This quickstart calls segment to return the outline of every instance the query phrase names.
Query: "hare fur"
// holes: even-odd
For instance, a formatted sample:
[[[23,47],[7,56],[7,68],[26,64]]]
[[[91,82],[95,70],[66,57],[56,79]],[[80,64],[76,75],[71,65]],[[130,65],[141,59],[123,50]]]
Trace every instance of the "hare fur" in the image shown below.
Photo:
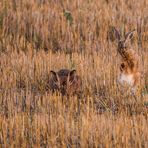
[[[50,88],[53,92],[56,91],[60,92],[63,96],[66,95],[77,95],[81,93],[82,85],[82,81],[80,76],[76,74],[76,70],[62,69],[61,70],[57,71],[59,72],[51,71],[52,78],[51,76],[49,83]]]
[[[139,87],[140,79],[140,72],[139,57],[135,50],[133,48],[129,47],[129,43],[131,38],[133,37],[133,32],[136,30],[133,30],[125,34],[124,38],[122,38],[119,31],[115,28],[114,29],[115,35],[117,39],[118,43],[117,52],[120,54],[121,58],[120,69],[120,73],[118,79],[119,82],[122,86],[127,85],[131,87],[131,91],[134,93],[136,92],[138,85]]]

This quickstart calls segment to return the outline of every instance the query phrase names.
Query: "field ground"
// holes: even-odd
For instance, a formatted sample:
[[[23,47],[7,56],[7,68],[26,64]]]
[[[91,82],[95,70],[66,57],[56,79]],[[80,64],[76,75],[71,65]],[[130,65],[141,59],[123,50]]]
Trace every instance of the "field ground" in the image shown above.
[[[83,0],[77,1],[68,1],[28,0],[24,1],[20,0],[2,0],[0,3],[0,147],[85,147],[148,147],[148,14],[147,12],[148,4],[147,0],[132,0],[127,2],[123,0],[113,1],[96,0],[88,1]],[[142,75],[141,80],[141,84],[136,99],[127,91],[123,94],[117,89],[117,76],[119,71],[120,57],[117,53],[116,48],[117,47],[115,39],[112,33],[112,26],[117,26],[122,33],[126,32],[134,28],[137,30],[132,41],[132,46],[140,56],[141,71]],[[74,96],[61,98],[60,94],[52,94],[47,87],[51,69],[57,71],[62,68],[76,69],[78,74],[83,78],[83,91],[81,97]]]

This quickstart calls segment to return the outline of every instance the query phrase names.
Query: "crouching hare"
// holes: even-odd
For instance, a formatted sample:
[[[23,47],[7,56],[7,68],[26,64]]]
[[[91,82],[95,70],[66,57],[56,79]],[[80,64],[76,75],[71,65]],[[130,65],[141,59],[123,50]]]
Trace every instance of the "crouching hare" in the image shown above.
[[[119,82],[122,86],[123,88],[126,84],[126,86],[130,86],[131,90],[131,93],[134,94],[137,92],[137,88],[140,84],[140,72],[139,57],[137,53],[136,53],[134,49],[129,46],[130,40],[133,36],[133,32],[136,30],[131,31],[126,34],[125,35],[123,39],[122,38],[119,32],[115,27],[114,29],[115,35],[117,39],[118,43],[117,52],[120,54],[121,58],[120,68],[120,72],[118,80]]]
[[[54,92],[54,91],[58,91],[63,95],[61,96],[68,95],[66,96],[75,95],[80,95],[81,93],[82,86],[82,82],[81,77],[76,74],[76,70],[75,70],[62,69],[57,72],[54,71],[50,71],[52,75],[51,79],[50,77],[49,85],[50,89]]]

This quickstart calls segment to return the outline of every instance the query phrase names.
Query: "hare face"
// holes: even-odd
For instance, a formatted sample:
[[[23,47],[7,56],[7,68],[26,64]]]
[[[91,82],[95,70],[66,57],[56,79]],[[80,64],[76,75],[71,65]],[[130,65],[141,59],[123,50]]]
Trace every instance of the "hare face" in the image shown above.
[[[66,94],[67,84],[67,76],[59,76],[59,80],[58,78],[57,82],[55,82],[58,88],[59,91],[60,89],[60,91],[64,96]]]
[[[78,89],[74,86],[77,84],[78,80],[77,78],[79,77],[76,75],[76,70],[73,70],[63,69],[57,72],[51,71],[52,75],[51,82],[51,88],[52,90],[56,90],[60,92],[63,95],[67,95],[72,93],[70,92],[74,92]]]
[[[118,48],[120,49],[127,48],[127,46],[129,42],[133,37],[133,33],[135,30],[135,29],[127,33],[126,33],[124,37],[122,37],[119,31],[115,28],[114,27],[114,31],[118,44]]]
[[[127,48],[127,42],[126,44],[125,40],[120,40],[118,43],[118,51],[120,52],[121,49]]]

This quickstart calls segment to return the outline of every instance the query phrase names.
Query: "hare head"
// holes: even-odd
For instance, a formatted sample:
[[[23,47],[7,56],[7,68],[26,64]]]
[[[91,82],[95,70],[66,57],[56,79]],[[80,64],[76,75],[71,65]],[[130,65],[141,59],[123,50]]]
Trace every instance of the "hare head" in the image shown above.
[[[60,91],[62,95],[65,95],[69,93],[67,92],[68,88],[69,86],[70,88],[71,84],[72,86],[75,80],[77,75],[76,74],[76,70],[61,69],[61,70],[57,72],[53,71],[50,71],[52,75],[52,83],[54,83],[54,85],[51,85],[55,87],[53,88],[52,89]]]
[[[131,40],[133,36],[133,31],[134,33],[135,29],[125,34],[125,35],[122,39],[122,37],[119,31],[114,27],[114,31],[116,39],[117,39],[118,45],[118,52],[121,53],[121,50],[127,48],[128,48],[130,41]]]

